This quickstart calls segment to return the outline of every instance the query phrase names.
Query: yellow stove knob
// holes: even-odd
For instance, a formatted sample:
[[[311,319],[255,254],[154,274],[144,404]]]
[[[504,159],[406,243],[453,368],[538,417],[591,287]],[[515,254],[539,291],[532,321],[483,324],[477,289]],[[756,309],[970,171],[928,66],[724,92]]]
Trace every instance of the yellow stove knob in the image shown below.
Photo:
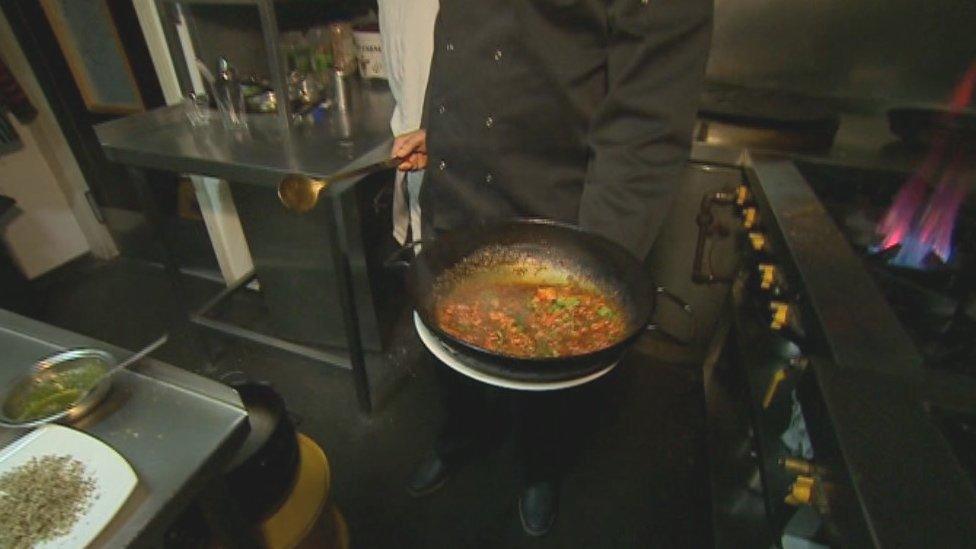
[[[777,278],[777,269],[773,264],[760,263],[758,267],[760,274],[760,288],[764,290],[770,290],[776,282]]]
[[[750,207],[743,210],[743,220],[742,224],[744,228],[749,229],[753,228],[756,224],[758,216],[758,210],[754,207]]]
[[[736,189],[735,202],[739,206],[744,206],[746,202],[750,197],[750,193],[748,187],[744,185],[741,185]]]
[[[769,326],[774,330],[780,330],[787,324],[789,317],[789,306],[786,302],[774,301],[770,303],[770,308],[772,312],[772,318]]]
[[[785,499],[786,503],[796,506],[803,505],[809,505],[813,502],[814,486],[816,482],[814,478],[802,475],[797,477],[791,486],[788,494]]]
[[[761,251],[765,250],[766,246],[766,237],[762,233],[754,232],[749,232],[748,235],[751,244],[754,251]]]

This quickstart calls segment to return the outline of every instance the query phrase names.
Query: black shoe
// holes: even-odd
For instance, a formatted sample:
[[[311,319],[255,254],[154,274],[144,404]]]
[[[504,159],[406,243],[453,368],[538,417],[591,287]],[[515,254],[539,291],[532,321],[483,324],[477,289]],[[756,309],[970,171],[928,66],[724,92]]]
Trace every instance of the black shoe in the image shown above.
[[[407,489],[410,494],[415,497],[420,497],[428,495],[440,489],[447,481],[450,477],[452,472],[451,468],[436,454],[433,454],[419,464],[408,483]]]
[[[555,521],[558,503],[558,498],[555,485],[549,482],[540,482],[528,486],[523,492],[518,501],[520,519],[525,532],[532,536],[542,536],[548,533]]]

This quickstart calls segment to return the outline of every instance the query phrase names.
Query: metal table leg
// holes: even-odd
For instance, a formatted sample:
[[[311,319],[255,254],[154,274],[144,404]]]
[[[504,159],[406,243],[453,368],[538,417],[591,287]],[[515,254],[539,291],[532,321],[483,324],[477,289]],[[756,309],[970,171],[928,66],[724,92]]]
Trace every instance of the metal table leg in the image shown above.
[[[180,275],[180,263],[176,249],[165,226],[165,220],[156,201],[145,170],[130,166],[126,166],[126,171],[137,191],[145,215],[163,254],[164,267],[180,302],[180,307],[185,315],[189,312],[186,298],[187,294]]]
[[[165,226],[165,219],[157,203],[151,186],[148,179],[146,170],[130,166],[125,167],[130,179],[137,191],[138,196],[156,241],[161,248],[164,266],[178,303],[179,310],[183,320],[189,320],[191,316],[191,303],[188,292],[182,278],[179,258],[176,246]],[[208,369],[212,368],[213,362],[210,351],[210,347],[203,334],[190,323],[186,325],[190,333],[190,338],[204,357]]]
[[[328,235],[334,269],[336,274],[336,288],[343,317],[343,324],[349,353],[349,357],[357,398],[361,411],[366,414],[371,414],[373,405],[359,328],[358,315],[355,302],[350,263],[347,250],[339,231],[343,217],[341,205],[336,197],[331,193],[327,193],[326,206],[331,214],[326,216],[329,220]]]
[[[362,413],[371,414],[373,405],[362,343],[347,245],[341,235],[344,216],[340,200],[329,193],[323,202],[329,213],[327,236],[331,250],[331,257],[336,275],[336,285],[348,352],[348,362],[337,354],[292,343],[244,329],[238,329],[230,324],[207,318],[206,313],[226,295],[239,289],[240,284],[234,284],[198,311],[189,311],[186,291],[181,281],[179,261],[174,244],[165,229],[164,219],[157,205],[144,170],[127,166],[127,171],[139,194],[145,213],[162,248],[165,266],[184,312],[192,324],[215,329],[223,333],[268,345],[351,369],[358,403]]]
[[[298,355],[344,369],[351,369],[348,357],[338,350],[312,346],[292,341],[243,327],[227,321],[217,319],[211,316],[224,302],[240,291],[257,277],[252,269],[239,279],[222,290],[201,306],[190,315],[190,323],[197,326],[229,336]]]

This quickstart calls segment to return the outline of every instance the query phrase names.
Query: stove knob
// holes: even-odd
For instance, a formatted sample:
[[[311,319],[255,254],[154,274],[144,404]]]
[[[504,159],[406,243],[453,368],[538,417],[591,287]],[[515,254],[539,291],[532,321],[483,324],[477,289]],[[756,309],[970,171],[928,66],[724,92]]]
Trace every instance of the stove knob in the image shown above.
[[[790,308],[789,304],[781,301],[772,301],[770,304],[770,308],[772,312],[772,316],[770,324],[770,328],[774,330],[780,330],[786,326],[789,320],[789,316]]]
[[[785,499],[786,503],[793,506],[806,505],[811,505],[814,501],[814,488],[817,481],[812,477],[802,475],[797,477],[791,486],[788,494]]]
[[[760,288],[764,290],[771,290],[778,280],[778,271],[775,265],[764,263],[758,264],[758,268],[760,275]]]
[[[751,195],[749,188],[745,185],[739,185],[735,193],[735,204],[738,206],[744,206],[749,199]]]
[[[754,251],[758,252],[765,251],[767,246],[766,237],[762,233],[756,232],[749,232],[748,235],[750,243]]]
[[[780,465],[789,473],[799,475],[806,475],[808,476],[814,474],[816,468],[814,464],[804,459],[793,457],[786,457],[779,460]]]
[[[748,207],[743,210],[743,218],[742,225],[746,230],[751,229],[756,226],[758,219],[758,210],[754,207]]]

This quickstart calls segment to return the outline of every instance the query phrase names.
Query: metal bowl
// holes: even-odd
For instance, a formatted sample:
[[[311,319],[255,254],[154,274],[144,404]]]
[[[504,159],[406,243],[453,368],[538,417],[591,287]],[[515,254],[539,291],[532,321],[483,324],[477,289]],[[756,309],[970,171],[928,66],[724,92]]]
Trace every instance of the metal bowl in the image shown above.
[[[84,416],[105,399],[111,384],[110,377],[104,377],[80,400],[70,407],[57,413],[21,422],[13,418],[12,409],[25,395],[37,381],[72,369],[76,360],[86,358],[96,359],[103,363],[106,372],[116,365],[117,361],[112,355],[102,350],[87,348],[82,348],[60,352],[35,363],[30,374],[24,376],[6,388],[0,389],[1,402],[0,411],[0,425],[5,427],[28,428],[57,421],[72,422]]]

